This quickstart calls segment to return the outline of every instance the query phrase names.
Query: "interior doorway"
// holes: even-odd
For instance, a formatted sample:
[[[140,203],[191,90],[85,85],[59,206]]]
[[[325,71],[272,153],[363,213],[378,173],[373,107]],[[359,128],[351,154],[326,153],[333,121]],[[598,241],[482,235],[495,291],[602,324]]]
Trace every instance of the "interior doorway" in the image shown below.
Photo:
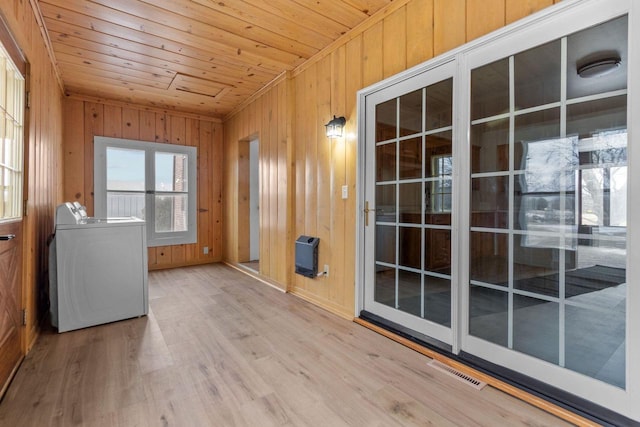
[[[252,139],[249,144],[249,223],[249,246],[250,260],[247,266],[259,272],[260,244],[260,202],[259,204],[260,194],[259,190],[260,184],[259,161],[259,139]]]

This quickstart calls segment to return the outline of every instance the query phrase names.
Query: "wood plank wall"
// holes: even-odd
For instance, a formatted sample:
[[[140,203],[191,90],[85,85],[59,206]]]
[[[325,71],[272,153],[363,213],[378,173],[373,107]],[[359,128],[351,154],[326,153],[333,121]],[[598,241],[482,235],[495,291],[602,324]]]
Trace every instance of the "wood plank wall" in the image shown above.
[[[197,243],[148,248],[149,270],[200,264],[221,261],[222,254],[222,125],[219,121],[196,116],[150,110],[130,105],[113,103],[92,99],[81,99],[73,97],[64,100],[64,165],[65,169],[64,192],[64,201],[77,201],[86,206],[90,217],[94,211],[93,184],[93,136],[101,136],[194,146],[198,147],[198,213],[197,224],[198,230]],[[209,254],[204,254],[203,247],[209,247]]]
[[[26,114],[28,134],[25,144],[25,155],[28,165],[25,177],[25,192],[28,199],[27,214],[24,221],[23,242],[24,246],[23,299],[27,312],[27,323],[24,335],[23,346],[25,353],[31,348],[38,334],[40,321],[48,303],[48,249],[47,244],[53,228],[54,209],[62,197],[63,170],[62,165],[62,92],[33,10],[29,0],[15,0],[0,3],[0,10],[29,64],[31,102]]]
[[[335,313],[347,317],[354,317],[356,211],[355,194],[357,143],[353,136],[356,131],[356,91],[553,4],[556,0],[410,0],[399,6],[394,3],[345,36],[343,40],[293,71],[289,83],[290,91],[280,91],[287,83],[281,82],[225,120],[225,216],[225,260],[237,262],[242,251],[239,247],[247,240],[241,225],[244,210],[238,208],[248,197],[238,191],[239,141],[260,133],[261,139],[277,129],[278,139],[266,143],[278,145],[278,150],[261,151],[262,193],[261,208],[261,274],[286,289]],[[302,234],[320,237],[319,265],[329,264],[329,277],[309,279],[292,273],[294,269],[291,255],[283,257],[293,245],[293,239]],[[347,117],[347,137],[342,141],[329,142],[324,134],[324,125],[334,114]],[[281,145],[289,137],[292,163],[278,161],[286,150]],[[283,200],[287,200],[291,221],[281,224]],[[284,111],[275,107],[288,99],[293,97],[293,105]],[[347,201],[341,198],[342,185],[348,185],[349,195]],[[287,177],[290,172],[292,177],[283,185],[279,177]],[[283,135],[281,130],[289,128],[291,134]],[[274,211],[273,204],[276,199],[278,208]]]

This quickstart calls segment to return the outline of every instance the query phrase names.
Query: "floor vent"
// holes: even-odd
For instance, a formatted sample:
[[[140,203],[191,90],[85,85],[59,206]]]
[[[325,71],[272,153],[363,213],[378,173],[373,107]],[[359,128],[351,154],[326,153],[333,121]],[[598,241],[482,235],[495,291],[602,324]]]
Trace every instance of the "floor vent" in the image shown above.
[[[481,381],[445,364],[436,360],[431,360],[428,365],[461,381],[470,386],[478,390],[483,389],[486,385],[486,383]]]

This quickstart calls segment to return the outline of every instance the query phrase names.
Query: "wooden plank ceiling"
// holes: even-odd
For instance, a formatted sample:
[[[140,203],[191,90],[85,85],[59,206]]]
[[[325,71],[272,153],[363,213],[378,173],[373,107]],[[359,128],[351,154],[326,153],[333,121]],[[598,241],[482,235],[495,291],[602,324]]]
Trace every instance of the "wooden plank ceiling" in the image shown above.
[[[67,94],[78,94],[157,108],[222,117],[284,71],[294,69],[342,35],[391,2],[393,0],[37,0],[53,49],[56,62]]]

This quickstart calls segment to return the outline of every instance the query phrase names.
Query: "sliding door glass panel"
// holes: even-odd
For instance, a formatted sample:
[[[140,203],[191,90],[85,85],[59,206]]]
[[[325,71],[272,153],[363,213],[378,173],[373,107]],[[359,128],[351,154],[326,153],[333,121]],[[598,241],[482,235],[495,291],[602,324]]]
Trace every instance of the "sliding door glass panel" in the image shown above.
[[[502,291],[480,286],[471,285],[469,291],[470,302],[469,303],[469,333],[472,335],[502,346],[506,346],[508,338],[508,310],[509,306],[507,293]]]
[[[396,174],[396,143],[387,143],[387,144],[376,146],[376,181],[380,182],[383,181],[391,181],[395,180]]]
[[[476,123],[472,122],[471,133],[472,159],[471,164],[473,173],[504,171],[509,169],[509,119],[498,119]]]
[[[396,99],[395,99],[382,103],[376,106],[376,142],[386,141],[396,137],[397,109],[397,104]],[[377,166],[381,164],[376,161]]]
[[[376,222],[387,222],[396,223],[396,184],[388,184],[386,185],[380,185],[376,186],[376,199],[377,203],[376,214]]]
[[[378,104],[375,109],[376,139],[375,193],[376,223],[376,280],[374,300],[402,312],[449,327],[451,323],[451,216],[453,205],[453,171],[452,136],[453,80],[449,78]]]
[[[471,254],[469,270],[469,274],[471,282],[480,282],[500,286],[507,286],[508,282],[508,269],[509,265],[508,252],[508,234],[504,233],[478,232],[470,232],[470,252]]]
[[[399,209],[398,207],[399,221],[402,223],[409,223],[420,224],[421,222],[422,210],[422,188],[423,184],[420,182],[398,184],[398,196]]]
[[[401,180],[402,179],[421,178],[423,174],[422,169],[422,138],[412,138],[400,142],[399,174]]]
[[[399,236],[398,236],[400,244],[399,246],[398,261],[398,265],[405,267],[416,269],[421,269],[421,261],[420,256],[422,244],[421,241],[421,236],[422,232],[421,228],[415,227],[406,227],[400,226],[398,229]]]
[[[623,388],[625,384],[626,366],[625,358],[627,179],[627,103],[626,94],[627,18],[623,17],[475,69],[471,73],[471,194],[469,266],[469,334]],[[610,72],[611,77],[583,78],[576,71],[584,64],[599,59],[602,55],[622,59]]]
[[[471,227],[497,228],[504,228],[508,227],[509,185],[509,177],[502,175],[500,176],[493,176],[472,178],[471,209]]]
[[[559,40],[514,55],[514,83],[515,110],[521,110],[561,101],[560,100],[561,68],[561,44]]]
[[[400,122],[399,131],[400,137],[416,134],[422,132],[422,125],[423,115],[422,111],[423,101],[423,90],[418,90],[411,93],[404,95],[399,98],[400,112]]]
[[[559,359],[559,303],[550,301],[518,295],[514,295],[513,306],[513,348],[518,351],[552,363],[557,364]]]
[[[376,265],[376,274],[374,294],[375,301],[381,304],[396,308],[396,269],[380,265]]]
[[[626,15],[616,19],[573,34],[567,37],[567,98],[571,99],[627,89],[627,67],[628,59],[627,32],[628,19]],[[576,72],[580,67],[598,60],[617,57],[620,61],[620,66],[605,76],[587,79],[580,77]]]
[[[424,274],[424,318],[439,324],[450,327],[451,325],[451,280]]]
[[[471,76],[471,119],[475,120],[500,115],[509,112],[509,59],[503,59],[474,70]]]
[[[398,309],[416,316],[421,316],[422,310],[422,304],[421,297],[422,293],[421,286],[421,275],[418,273],[408,271],[400,270],[398,272]]]
[[[453,84],[453,79],[448,79],[437,83],[426,88],[426,101],[425,124],[425,131],[431,131],[448,127],[452,125],[452,118],[453,106],[452,102]]]

